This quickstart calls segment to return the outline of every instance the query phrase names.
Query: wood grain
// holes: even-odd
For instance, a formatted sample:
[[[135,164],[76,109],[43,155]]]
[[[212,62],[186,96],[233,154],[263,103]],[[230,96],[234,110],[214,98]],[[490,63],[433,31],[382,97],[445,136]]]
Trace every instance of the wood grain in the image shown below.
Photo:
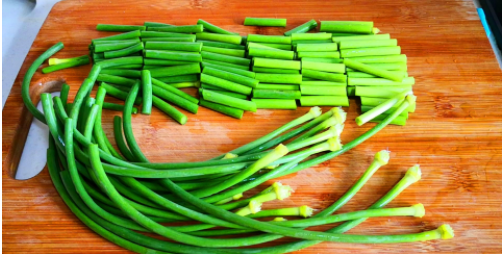
[[[248,33],[277,34],[286,30],[279,28],[245,27],[241,25],[245,17],[280,17],[288,19],[288,30],[312,18],[319,20],[372,20],[384,33],[391,33],[408,56],[409,74],[416,77],[415,93],[419,96],[417,112],[413,114],[405,127],[390,126],[362,145],[343,155],[317,166],[283,178],[281,182],[291,185],[297,192],[288,200],[266,205],[265,208],[306,205],[321,209],[329,205],[354,183],[370,162],[373,154],[383,148],[392,151],[390,164],[378,171],[368,184],[341,212],[367,208],[400,179],[407,168],[414,164],[422,164],[423,179],[409,188],[388,206],[393,207],[404,206],[422,202],[428,211],[423,219],[407,218],[371,219],[349,233],[393,234],[418,232],[435,228],[444,223],[450,224],[456,232],[456,237],[450,240],[396,245],[364,245],[324,243],[305,249],[300,253],[401,253],[430,252],[453,253],[501,253],[501,137],[501,73],[471,0],[435,1],[309,1],[305,0],[271,1],[178,0],[157,2],[132,0],[93,1],[62,1],[55,6],[44,24],[25,61],[3,111],[2,154],[4,165],[2,174],[3,192],[2,232],[4,253],[121,253],[125,251],[95,234],[78,221],[64,204],[53,187],[46,170],[36,177],[26,181],[12,180],[5,164],[7,155],[17,141],[14,134],[21,122],[23,106],[20,94],[21,78],[36,57],[56,42],[62,41],[66,47],[56,56],[68,57],[86,54],[88,44],[92,38],[108,35],[94,30],[96,23],[140,24],[144,21],[164,22],[178,25],[193,24],[200,18],[244,35]],[[296,111],[260,110],[256,113],[245,113],[243,120],[235,120],[201,107],[197,115],[188,114],[189,122],[184,126],[180,126],[156,110],[149,116],[138,115],[133,117],[135,136],[151,161],[194,161],[209,158],[250,141],[305,113],[308,109],[303,107]],[[65,78],[71,86],[71,99],[91,67],[83,66],[45,75],[37,71],[33,80]],[[357,127],[352,120],[357,116],[357,103],[352,99],[343,140],[347,142],[369,129],[371,125]],[[112,135],[111,120],[115,113],[108,112],[103,115],[105,133]],[[283,239],[276,242],[287,242],[293,239]]]

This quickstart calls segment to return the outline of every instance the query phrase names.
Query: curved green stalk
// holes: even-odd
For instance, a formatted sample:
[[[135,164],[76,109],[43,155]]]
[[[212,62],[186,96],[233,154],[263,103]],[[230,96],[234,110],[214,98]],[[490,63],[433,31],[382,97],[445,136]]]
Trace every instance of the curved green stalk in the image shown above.
[[[417,204],[409,207],[374,209],[363,210],[333,215],[327,217],[323,217],[285,221],[272,221],[268,223],[285,227],[291,227],[300,228],[330,224],[340,222],[356,220],[368,218],[379,217],[405,216],[422,217],[425,212],[422,204]],[[249,229],[225,229],[223,230],[216,230],[190,233],[191,235],[204,236],[208,236],[238,234],[253,232],[257,230]],[[254,214],[251,214],[247,217],[256,218],[262,211]],[[287,212],[284,216],[288,216],[291,214]]]
[[[319,107],[312,107],[308,113],[288,123],[258,139],[231,151],[229,153],[240,155],[261,145],[282,133],[296,126],[306,122],[315,118],[321,115],[321,111]],[[222,155],[211,159],[214,160],[220,159],[225,155]]]
[[[59,42],[54,45],[38,57],[32,64],[28,69],[23,79],[22,86],[22,91],[21,93],[23,101],[28,110],[35,118],[43,123],[47,123],[43,113],[39,111],[32,101],[30,97],[29,91],[31,80],[38,68],[42,65],[45,60],[49,58],[64,47],[63,42]]]
[[[132,153],[135,157],[137,161],[148,162],[148,160],[145,156],[141,150],[134,137],[131,121],[132,121],[132,109],[139,90],[139,80],[131,89],[125,103],[123,114],[123,127],[126,140],[129,147]]]

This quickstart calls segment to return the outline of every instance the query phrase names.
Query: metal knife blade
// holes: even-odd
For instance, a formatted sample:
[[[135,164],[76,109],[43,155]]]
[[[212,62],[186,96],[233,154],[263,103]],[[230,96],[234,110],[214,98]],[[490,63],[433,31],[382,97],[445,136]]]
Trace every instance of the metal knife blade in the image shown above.
[[[53,6],[61,0],[38,0],[33,8],[33,1],[5,0],[2,2],[3,8],[2,12],[3,16],[2,29],[2,38],[3,42],[2,49],[2,103],[2,110],[4,106],[11,89],[22,65],[41,27]],[[26,3],[27,7],[21,7],[21,2]]]
[[[48,144],[48,135],[49,133],[48,126],[44,124],[35,118],[34,118],[29,130],[28,134],[18,167],[15,176],[15,180],[27,180],[36,176],[42,171],[46,164],[47,159],[46,159]],[[60,92],[53,92],[51,96],[59,96]],[[42,105],[39,101],[37,108],[42,111]]]

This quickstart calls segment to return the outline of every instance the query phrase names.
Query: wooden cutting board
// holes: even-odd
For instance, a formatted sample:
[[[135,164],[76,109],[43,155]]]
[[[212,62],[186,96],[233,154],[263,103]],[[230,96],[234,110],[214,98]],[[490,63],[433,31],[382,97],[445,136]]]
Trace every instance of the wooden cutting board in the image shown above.
[[[125,251],[95,234],[81,223],[69,210],[55,191],[46,170],[36,177],[26,181],[15,181],[5,163],[16,142],[15,133],[21,126],[23,104],[20,94],[21,80],[30,64],[45,50],[60,40],[66,47],[55,56],[64,58],[88,54],[87,46],[92,38],[104,36],[109,33],[95,31],[96,23],[141,24],[146,20],[180,25],[193,24],[201,18],[229,30],[242,33],[281,34],[285,28],[242,27],[244,17],[287,17],[288,30],[310,19],[323,20],[370,20],[384,32],[397,39],[408,59],[409,74],[418,80],[413,90],[418,95],[417,112],[411,115],[406,127],[390,126],[366,142],[340,157],[281,179],[295,189],[295,194],[287,200],[264,205],[269,208],[307,205],[322,210],[343,194],[364,171],[377,151],[388,148],[391,152],[391,163],[378,171],[370,181],[341,212],[364,209],[379,198],[399,180],[410,165],[421,164],[423,179],[406,190],[389,207],[407,206],[419,202],[425,205],[427,212],[424,218],[398,218],[370,219],[350,232],[354,234],[391,234],[412,233],[433,229],[447,222],[456,230],[456,237],[452,240],[405,244],[367,245],[324,243],[305,249],[301,253],[401,253],[405,252],[488,253],[501,252],[501,72],[471,0],[461,1],[241,1],[207,0],[140,1],[136,0],[106,1],[67,1],[59,2],[49,15],[27,57],[3,111],[3,216],[3,251],[21,253],[116,253]],[[153,161],[193,161],[207,159],[237,147],[265,134],[306,112],[309,108],[300,108],[296,111],[260,110],[256,113],[247,112],[242,120],[236,120],[201,107],[197,116],[186,112],[190,119],[185,126],[178,125],[157,110],[151,116],[137,115],[133,117],[135,135],[147,157]],[[39,72],[35,74],[32,85],[63,77],[71,86],[70,99],[74,96],[83,79],[87,76],[90,65],[44,75]],[[348,142],[370,128],[373,124],[357,127],[354,122],[358,109],[356,100],[347,108],[348,120],[342,140]],[[108,111],[103,115],[105,132],[111,137],[111,118],[116,114]],[[293,239],[285,239],[277,242],[287,242]],[[316,228],[327,230],[330,226]]]

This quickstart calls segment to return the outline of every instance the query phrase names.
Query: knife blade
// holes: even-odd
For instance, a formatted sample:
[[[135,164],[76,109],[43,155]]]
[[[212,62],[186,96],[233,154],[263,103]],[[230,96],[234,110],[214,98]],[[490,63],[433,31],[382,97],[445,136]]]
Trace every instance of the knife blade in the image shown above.
[[[15,80],[26,57],[41,27],[53,6],[61,0],[38,0],[32,8],[33,1],[5,0],[1,2],[3,6],[2,38],[3,41],[2,50],[3,55],[2,60],[3,63],[2,68],[2,110],[4,106]],[[29,7],[21,8],[23,2]]]
[[[34,177],[40,173],[44,168],[46,164],[47,159],[46,159],[48,144],[48,137],[49,131],[48,126],[38,120],[34,118],[30,127],[23,151],[21,157],[14,179],[19,180],[27,180]],[[38,109],[43,112],[41,102],[39,102],[37,106]],[[59,96],[60,92],[53,92],[51,96]]]

